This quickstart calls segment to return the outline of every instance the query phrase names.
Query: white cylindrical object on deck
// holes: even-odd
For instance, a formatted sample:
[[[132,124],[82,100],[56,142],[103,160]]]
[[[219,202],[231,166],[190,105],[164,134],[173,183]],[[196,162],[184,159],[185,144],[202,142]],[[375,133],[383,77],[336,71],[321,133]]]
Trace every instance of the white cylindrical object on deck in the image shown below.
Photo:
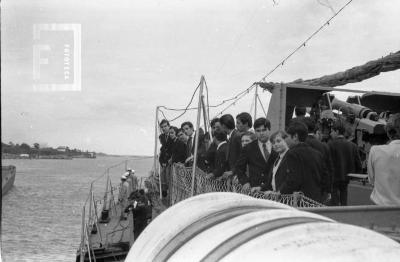
[[[241,210],[246,213],[245,207],[255,210],[261,207],[268,208],[287,208],[291,209],[291,207],[272,201],[260,200],[241,194],[225,192],[219,193],[208,193],[189,198],[174,205],[166,210],[154,219],[144,230],[131,248],[126,261],[153,261],[154,257],[169,243],[178,235],[185,229],[189,227],[193,227],[194,223],[202,219],[210,221],[209,218],[221,213],[225,210],[233,212],[237,209]]]
[[[385,262],[394,261],[395,256],[400,257],[400,245],[387,237],[370,230],[359,227],[337,223],[331,219],[315,214],[301,211],[276,202],[256,199],[245,195],[233,193],[207,193],[185,200],[171,207],[158,216],[142,233],[132,247],[127,257],[126,262],[141,261],[245,261],[270,260],[285,261],[289,260],[304,261],[316,260],[333,261],[368,261],[385,260]]]

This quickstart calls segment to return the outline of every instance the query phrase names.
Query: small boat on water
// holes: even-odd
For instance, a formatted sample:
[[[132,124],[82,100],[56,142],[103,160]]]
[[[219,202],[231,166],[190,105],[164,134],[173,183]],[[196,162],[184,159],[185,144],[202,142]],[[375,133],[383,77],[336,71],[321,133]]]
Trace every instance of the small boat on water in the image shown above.
[[[12,165],[8,165],[10,166],[2,166],[2,170],[1,174],[2,178],[2,195],[5,195],[12,187],[14,183],[16,174],[16,167]]]

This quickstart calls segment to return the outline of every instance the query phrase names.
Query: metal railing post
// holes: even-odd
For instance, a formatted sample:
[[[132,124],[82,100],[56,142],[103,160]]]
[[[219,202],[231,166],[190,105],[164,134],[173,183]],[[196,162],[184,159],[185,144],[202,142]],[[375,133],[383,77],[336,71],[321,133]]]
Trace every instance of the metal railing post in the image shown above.
[[[86,239],[86,243],[88,251],[88,253],[89,261],[91,262],[91,253],[90,242],[89,237],[88,226],[89,225],[85,224],[85,229]]]
[[[82,215],[82,228],[81,237],[80,254],[80,262],[84,262],[84,258],[85,252],[84,253],[85,239],[85,205],[83,206]]]
[[[89,207],[88,218],[88,222],[89,226],[91,224],[92,212],[92,204],[91,204],[93,192],[93,182],[92,182],[90,187],[89,198],[90,202],[89,200]]]
[[[209,143],[205,146],[207,146],[207,151],[212,142],[212,137],[210,123],[210,119],[208,117],[208,110],[205,104],[204,99],[204,95],[202,95],[201,99],[202,103],[203,113],[204,122],[205,130],[205,135],[208,131]]]
[[[199,133],[200,122],[201,114],[202,100],[204,81],[204,76],[201,76],[201,81],[200,85],[199,98],[197,114],[196,130],[195,135],[195,143],[194,156],[192,172],[191,195],[192,197],[194,194],[194,186],[196,170],[197,160]]]
[[[253,123],[256,119],[257,115],[257,110],[258,94],[258,85],[256,85],[255,88],[254,104],[254,112]]]
[[[102,236],[99,224],[99,220],[97,211],[97,207],[96,203],[94,199],[94,195],[92,195],[93,199],[94,216],[95,220],[94,222],[96,227],[97,233],[98,233],[100,237],[100,241],[102,242]]]
[[[110,178],[108,174],[107,176],[107,179],[106,184],[105,193],[104,197],[103,210],[107,210],[107,205],[108,191],[108,187]]]
[[[159,177],[159,195],[161,200],[162,198],[162,189],[161,180],[161,176],[160,172],[157,172],[158,171],[158,167],[157,163],[158,159],[158,127],[159,129],[158,124],[159,110],[159,106],[156,107],[155,127],[155,138],[154,157],[154,161],[153,165],[154,171],[154,176],[158,173]]]

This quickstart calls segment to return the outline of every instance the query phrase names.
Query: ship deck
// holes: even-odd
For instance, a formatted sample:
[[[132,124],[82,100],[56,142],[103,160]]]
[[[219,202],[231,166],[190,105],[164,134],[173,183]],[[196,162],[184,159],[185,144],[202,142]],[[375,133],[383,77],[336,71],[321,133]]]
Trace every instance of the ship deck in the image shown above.
[[[98,262],[117,261],[124,261],[134,240],[133,233],[133,217],[131,212],[128,213],[127,220],[121,220],[120,217],[122,209],[120,204],[116,204],[109,212],[109,220],[105,223],[100,222],[95,226],[92,227],[89,233],[89,244],[91,248],[91,254],[85,253],[84,261],[94,261]],[[78,253],[77,261],[81,261]]]

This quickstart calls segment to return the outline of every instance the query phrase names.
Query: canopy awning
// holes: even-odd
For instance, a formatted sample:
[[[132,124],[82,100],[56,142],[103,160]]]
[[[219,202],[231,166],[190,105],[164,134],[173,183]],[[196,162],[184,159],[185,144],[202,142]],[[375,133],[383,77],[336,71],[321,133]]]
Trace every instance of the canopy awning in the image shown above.
[[[328,75],[317,78],[306,80],[299,79],[289,83],[300,84],[314,86],[320,86],[333,87],[345,85],[349,83],[353,83],[360,82],[378,75],[383,72],[387,72],[396,70],[400,68],[400,51],[396,52],[382,58],[367,62],[366,64],[354,67],[343,72],[339,72],[331,75]],[[258,85],[265,89],[270,89],[275,83],[257,82]]]

